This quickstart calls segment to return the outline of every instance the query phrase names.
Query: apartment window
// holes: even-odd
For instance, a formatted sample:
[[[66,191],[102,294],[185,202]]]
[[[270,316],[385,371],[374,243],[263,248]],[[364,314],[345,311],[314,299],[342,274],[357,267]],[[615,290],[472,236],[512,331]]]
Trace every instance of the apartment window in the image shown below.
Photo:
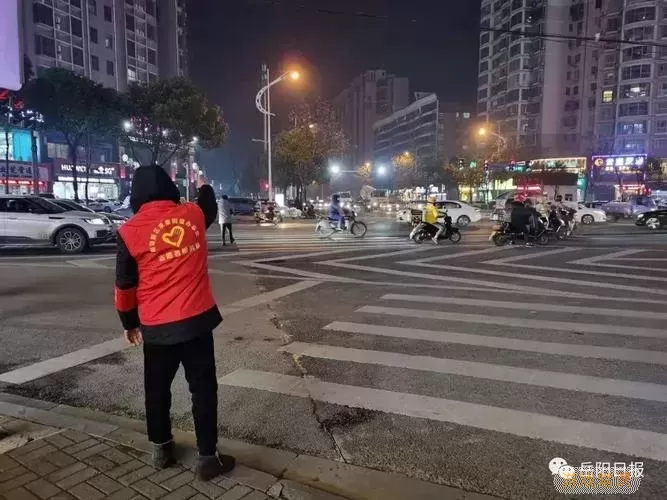
[[[155,26],[149,23],[147,25],[146,34],[147,38],[154,41],[156,40],[155,27]]]
[[[105,5],[104,8],[104,20],[108,22],[112,22],[113,20],[113,14],[111,6]]]
[[[566,96],[570,96],[571,94],[571,89],[570,87],[566,87],[565,90],[565,94]]]
[[[157,61],[156,51],[151,49],[148,49],[148,63],[155,65]]]
[[[81,8],[81,0],[70,0],[70,4],[74,7]]]
[[[616,59],[617,61],[616,54],[614,53],[604,54],[603,67],[607,68],[612,67],[616,66]]]
[[[574,64],[579,64],[581,61],[581,54],[576,54],[575,58],[574,59]]]
[[[642,7],[632,10],[626,11],[625,16],[625,24],[636,22],[655,20],[656,18],[656,7]]]
[[[72,53],[72,62],[76,65],[80,66],[84,66],[83,53],[82,49],[74,47],[73,46]]]
[[[97,44],[98,42],[98,31],[96,28],[90,27],[89,32],[89,36],[91,43],[93,43]]]
[[[480,75],[478,78],[478,86],[488,84],[489,75],[487,74],[483,74],[485,75]],[[150,55],[149,53],[149,57],[150,59]]]
[[[621,98],[628,99],[626,98],[648,97],[650,94],[650,83],[638,83],[636,84],[624,85],[621,87],[620,94]]]
[[[643,121],[631,122],[624,122],[618,123],[617,128],[617,133],[620,135],[632,135],[643,134],[647,133],[647,121]]]
[[[488,71],[489,63],[488,65],[488,60],[484,60],[486,61],[481,61],[479,65],[479,72],[481,73],[487,71]]]
[[[54,39],[39,35],[35,35],[35,50],[37,55],[41,55],[51,57],[55,57],[55,43]]]
[[[480,59],[483,59],[489,57],[490,49],[487,45],[486,47],[483,47],[480,51]]]
[[[135,29],[135,21],[134,16],[130,15],[126,15],[126,21],[125,25],[127,30],[132,31],[136,30]]]
[[[579,94],[579,88],[578,86],[574,86],[572,91],[572,95],[576,96],[577,95]]]
[[[663,96],[667,96],[667,80],[663,80],[659,82],[658,87],[657,95],[661,97]]]
[[[127,43],[127,55],[130,57],[136,57],[136,47],[134,42],[128,40]]]
[[[620,26],[620,19],[618,18],[608,18],[606,22],[606,31],[609,32],[613,32],[618,31],[618,30]]]
[[[642,64],[640,65],[636,65],[623,67],[621,73],[621,79],[624,80],[643,78],[651,78],[651,64]]]
[[[598,132],[600,136],[605,137],[610,137],[614,135],[614,124],[612,123],[601,123],[598,128]]]
[[[128,67],[127,71],[127,75],[128,81],[136,81],[137,77],[136,69],[132,67]]]
[[[91,69],[95,71],[99,71],[99,57],[95,55],[91,55]]]
[[[657,120],[655,123],[655,132],[658,133],[667,133],[667,120],[661,119],[663,120]]]
[[[652,47],[646,46],[635,46],[623,50],[623,61],[635,60],[648,58],[652,58]]]
[[[68,145],[66,144],[47,142],[47,154],[49,158],[69,159],[69,152]]]
[[[107,61],[106,64],[106,71],[108,75],[112,75],[112,77],[115,73],[114,68],[114,62],[112,61]]]
[[[51,27],[54,25],[53,20],[53,10],[46,5],[39,3],[33,3],[33,21],[36,23],[40,23]]]
[[[133,6],[134,4],[134,0],[125,0],[126,5]]]
[[[643,153],[645,148],[645,140],[623,140],[622,145],[623,149],[628,153]]]
[[[630,41],[653,40],[654,30],[654,26],[643,26],[641,27],[633,28],[625,30],[624,38]]]
[[[509,56],[512,57],[519,55],[522,53],[522,44],[520,43],[511,46],[509,52]]]
[[[488,96],[488,88],[485,88],[478,91],[478,100],[486,99]]]
[[[645,102],[635,102],[624,104],[619,105],[619,116],[636,116],[647,115],[649,107],[648,102],[644,101]]]
[[[514,10],[518,9],[523,7],[523,0],[512,0],[511,9]]]
[[[109,49],[113,49],[113,38],[111,35],[107,35],[105,38],[105,47]]]
[[[614,111],[615,111],[613,106],[605,106],[600,109],[600,120],[613,120],[614,118]]]
[[[490,39],[490,35],[489,32],[485,32],[480,35],[480,45],[483,45],[489,43]]]
[[[154,0],[146,0],[145,7],[145,9],[146,13],[152,16],[155,16],[156,12],[156,5]]]
[[[605,103],[610,103],[614,101],[614,90],[609,89],[607,90],[603,90],[602,95],[602,102]]]
[[[97,4],[96,0],[88,0],[88,11],[90,15],[97,15]]]
[[[82,27],[82,21],[72,16],[71,21],[71,33],[76,36],[81,37],[83,36]]]
[[[523,12],[519,12],[515,14],[510,18],[510,27],[513,27],[522,23],[523,21]]]

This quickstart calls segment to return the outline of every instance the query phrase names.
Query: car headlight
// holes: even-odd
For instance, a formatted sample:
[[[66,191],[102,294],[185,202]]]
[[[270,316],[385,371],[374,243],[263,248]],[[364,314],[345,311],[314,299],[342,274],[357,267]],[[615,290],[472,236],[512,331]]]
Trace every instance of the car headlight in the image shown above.
[[[84,221],[85,222],[92,225],[104,225],[107,223],[104,219],[98,218],[94,218],[92,219],[83,219]]]
[[[637,215],[637,219],[639,219],[644,218],[645,214],[646,213],[641,213]]]
[[[283,215],[285,214],[285,209],[280,209],[280,214],[284,214]]]

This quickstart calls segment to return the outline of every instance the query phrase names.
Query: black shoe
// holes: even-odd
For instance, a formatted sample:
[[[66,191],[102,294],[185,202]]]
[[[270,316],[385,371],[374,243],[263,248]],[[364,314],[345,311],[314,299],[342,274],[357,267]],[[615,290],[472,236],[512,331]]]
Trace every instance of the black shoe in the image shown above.
[[[197,479],[201,481],[208,481],[216,477],[227,473],[233,470],[236,464],[235,457],[228,455],[217,454],[213,456],[199,456],[196,463],[195,472]]]
[[[172,440],[163,444],[158,444],[152,443],[153,447],[152,456],[151,456],[154,468],[159,469],[164,469],[176,463],[174,455],[174,444]]]

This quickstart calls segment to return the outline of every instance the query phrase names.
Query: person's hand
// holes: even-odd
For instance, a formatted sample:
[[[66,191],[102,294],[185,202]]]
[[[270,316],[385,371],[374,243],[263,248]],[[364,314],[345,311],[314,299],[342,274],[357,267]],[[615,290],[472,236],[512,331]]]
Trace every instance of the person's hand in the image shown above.
[[[143,337],[141,332],[139,328],[135,328],[133,329],[124,331],[124,335],[127,342],[133,346],[137,346],[141,345],[143,341]]]

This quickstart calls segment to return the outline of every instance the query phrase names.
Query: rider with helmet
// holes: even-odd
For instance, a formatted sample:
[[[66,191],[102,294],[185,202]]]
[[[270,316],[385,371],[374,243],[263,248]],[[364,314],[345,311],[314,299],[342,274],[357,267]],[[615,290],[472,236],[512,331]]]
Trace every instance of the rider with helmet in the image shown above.
[[[333,194],[331,198],[332,202],[329,208],[329,212],[328,216],[330,220],[337,221],[339,230],[344,230],[345,215],[344,210],[340,202],[340,196],[337,194]]]
[[[435,204],[437,199],[433,196],[429,196],[427,199],[427,203],[423,211],[422,221],[426,224],[429,224],[436,227],[437,231],[435,235],[432,238],[434,243],[438,244],[438,239],[444,230],[444,226],[438,223],[439,212]]]

